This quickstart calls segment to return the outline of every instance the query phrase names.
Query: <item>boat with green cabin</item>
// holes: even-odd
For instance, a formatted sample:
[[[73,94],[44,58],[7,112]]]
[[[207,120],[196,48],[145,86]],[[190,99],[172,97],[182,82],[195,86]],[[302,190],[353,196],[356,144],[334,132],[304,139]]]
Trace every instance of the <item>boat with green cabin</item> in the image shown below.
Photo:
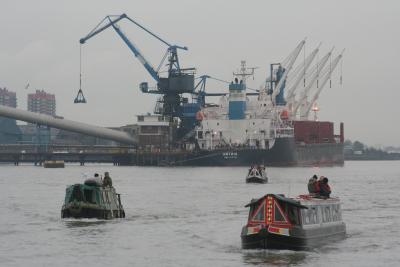
[[[64,203],[62,207],[61,214],[61,218],[93,218],[102,219],[125,218],[125,213],[121,201],[120,194],[117,194],[115,188],[111,186],[103,186],[101,179],[88,179],[82,184],[75,184],[67,187]]]

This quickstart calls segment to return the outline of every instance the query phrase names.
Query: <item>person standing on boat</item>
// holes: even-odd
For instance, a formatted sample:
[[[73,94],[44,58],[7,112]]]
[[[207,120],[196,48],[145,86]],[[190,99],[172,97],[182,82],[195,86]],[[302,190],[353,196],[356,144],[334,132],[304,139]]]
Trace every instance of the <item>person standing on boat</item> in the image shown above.
[[[112,180],[110,176],[109,177],[109,172],[105,172],[104,175],[103,182],[103,186],[107,187],[106,186],[112,187]]]
[[[327,177],[323,177],[321,181],[319,183],[320,190],[319,195],[325,197],[329,198],[331,193],[331,189],[328,183],[328,179]]]

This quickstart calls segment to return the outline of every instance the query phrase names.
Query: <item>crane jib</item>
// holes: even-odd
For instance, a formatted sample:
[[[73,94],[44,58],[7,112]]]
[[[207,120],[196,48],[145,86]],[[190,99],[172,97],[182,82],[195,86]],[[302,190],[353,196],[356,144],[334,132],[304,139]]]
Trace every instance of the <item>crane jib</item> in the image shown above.
[[[181,71],[178,59],[177,53],[177,49],[187,50],[189,49],[185,46],[172,45],[164,40],[160,37],[149,30],[126,15],[127,14],[123,14],[119,16],[107,16],[85,37],[80,39],[80,43],[83,44],[89,39],[102,32],[111,26],[117,33],[145,68],[156,82],[159,83],[160,79],[158,73],[144,56],[140,51],[127,37],[118,27],[117,22],[125,18],[158,40],[164,44],[168,46],[168,50],[171,54],[170,59],[174,62],[169,62],[169,74],[174,73],[180,73]],[[104,21],[108,21],[106,25],[101,26]],[[165,58],[164,57],[160,64],[161,66]]]

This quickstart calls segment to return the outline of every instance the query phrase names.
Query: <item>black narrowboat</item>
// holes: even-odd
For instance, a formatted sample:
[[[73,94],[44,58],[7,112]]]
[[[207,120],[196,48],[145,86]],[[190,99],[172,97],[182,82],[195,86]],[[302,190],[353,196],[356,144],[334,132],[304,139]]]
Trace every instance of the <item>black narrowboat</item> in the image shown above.
[[[68,186],[66,190],[65,200],[61,212],[61,218],[93,218],[102,219],[125,218],[125,213],[121,201],[120,194],[117,194],[115,188],[111,186],[103,186],[100,180],[92,179],[88,179],[82,184],[76,184]]]
[[[279,249],[302,250],[311,249],[332,241],[341,239],[345,237],[346,229],[345,223],[342,221],[341,204],[339,198],[320,198],[309,195],[301,195],[295,198],[288,198],[281,194],[268,194],[258,199],[253,199],[250,203],[245,206],[250,208],[247,224],[242,229],[241,235],[242,243],[242,248],[247,249],[259,248],[264,249]]]

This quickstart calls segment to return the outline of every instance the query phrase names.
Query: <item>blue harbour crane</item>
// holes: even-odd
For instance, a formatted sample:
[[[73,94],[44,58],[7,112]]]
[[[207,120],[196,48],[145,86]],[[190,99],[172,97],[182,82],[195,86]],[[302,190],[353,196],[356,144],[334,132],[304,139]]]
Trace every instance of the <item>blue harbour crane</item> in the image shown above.
[[[147,82],[140,83],[140,90],[144,93],[157,94],[161,95],[159,102],[162,104],[158,106],[157,114],[158,113],[171,118],[175,117],[179,117],[181,121],[185,120],[184,111],[184,104],[188,100],[181,95],[185,93],[193,94],[195,90],[194,79],[195,68],[181,68],[178,55],[178,50],[188,50],[187,46],[172,45],[125,14],[121,15],[111,15],[107,16],[88,34],[84,37],[80,39],[80,43],[84,44],[90,39],[100,33],[109,28],[113,28],[118,35],[124,42],[144,67],[157,84],[155,88],[150,88]],[[168,47],[157,69],[151,64],[140,51],[138,47],[123,33],[118,24],[122,20],[126,20],[132,23]],[[167,76],[162,78],[160,69],[164,64],[168,66]]]
[[[189,50],[186,46],[173,45],[166,41],[125,14],[121,15],[111,15],[107,16],[90,32],[84,37],[80,39],[80,45],[85,44],[88,40],[107,29],[112,28],[129,48],[134,55],[141,63],[156,83],[156,87],[149,87],[147,82],[140,83],[139,88],[143,93],[156,94],[160,95],[156,103],[154,113],[169,117],[170,119],[179,118],[180,122],[178,133],[178,137],[183,137],[193,130],[197,123],[196,114],[201,108],[206,106],[205,97],[226,95],[228,93],[206,93],[205,90],[207,79],[213,79],[221,82],[230,83],[207,75],[198,76],[199,81],[195,85],[195,68],[181,68],[178,55],[178,50]],[[141,52],[137,46],[125,35],[118,24],[121,20],[126,20],[132,23],[148,34],[167,46],[167,49],[157,68],[152,65]],[[80,79],[80,89],[74,103],[86,103],[81,87],[82,83],[82,79]],[[162,66],[167,66],[167,77],[161,70]],[[189,98],[183,94],[189,94],[193,102],[189,102]],[[165,76],[160,76],[162,72]]]

